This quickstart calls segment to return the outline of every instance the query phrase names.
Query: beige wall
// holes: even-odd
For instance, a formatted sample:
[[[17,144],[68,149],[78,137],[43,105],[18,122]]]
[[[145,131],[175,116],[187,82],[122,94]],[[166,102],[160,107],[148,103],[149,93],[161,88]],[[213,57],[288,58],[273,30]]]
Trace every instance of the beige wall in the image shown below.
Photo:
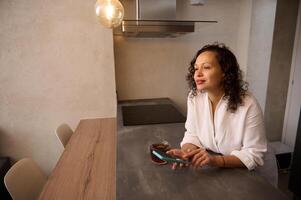
[[[239,24],[250,23],[250,14],[241,11],[248,10],[249,2],[242,4],[241,0],[226,0],[228,1],[214,0],[206,1],[205,6],[189,6],[189,1],[183,0],[177,0],[177,18],[189,20],[217,20],[218,24],[202,24],[197,26],[197,30],[193,33],[177,38],[162,39],[150,38],[123,38],[119,36],[114,36],[114,45],[116,68],[116,75],[118,98],[120,100],[167,97],[171,98],[180,108],[184,114],[186,111],[186,99],[188,90],[185,78],[190,61],[198,49],[204,45],[215,41],[224,42],[237,54],[237,50],[245,49],[245,51],[240,51],[240,55],[239,60],[245,63],[241,66],[245,72],[246,59],[248,40],[241,35],[241,40],[245,40],[245,43],[238,43],[238,34],[244,34],[244,32],[239,30]]]
[[[15,160],[25,157],[33,157],[45,172],[49,173],[55,164],[62,150],[60,145],[54,133],[55,128],[62,122],[68,122],[74,129],[81,118],[116,117],[116,102],[112,32],[99,25],[96,21],[93,9],[95,2],[91,0],[85,1],[41,1],[37,0],[29,1],[4,0],[0,2],[0,113],[0,155],[9,156]]]
[[[248,51],[249,47],[250,33],[252,17],[252,0],[241,0],[241,2],[239,12],[240,12],[238,22],[237,46],[236,55],[241,68],[243,69],[245,74],[244,75],[247,73],[248,61]]]
[[[273,44],[271,56],[271,62],[270,66],[266,100],[265,113],[266,128],[269,139],[274,140],[281,140],[283,127],[283,123],[288,92],[289,83],[292,60],[293,51],[295,34],[296,30],[296,26],[298,11],[299,0],[292,0],[288,1],[284,0],[278,0],[277,5],[275,23],[275,28],[273,38]],[[293,142],[289,142],[290,146],[294,146]],[[290,140],[294,142],[294,139]]]
[[[250,33],[248,53],[248,67],[247,71],[246,78],[250,85],[249,86],[250,91],[252,92],[257,99],[263,111],[265,110],[265,105],[267,92],[267,88],[272,48],[274,28],[276,8],[277,0],[252,0],[252,12]]]
[[[298,124],[300,119],[301,99],[301,89],[300,91],[301,85],[301,1],[299,0],[298,11],[297,21],[293,51],[292,59],[291,64],[292,62],[291,68],[288,93],[286,105],[285,116],[283,125],[283,129],[282,142],[288,145],[293,149],[295,145],[297,134]]]

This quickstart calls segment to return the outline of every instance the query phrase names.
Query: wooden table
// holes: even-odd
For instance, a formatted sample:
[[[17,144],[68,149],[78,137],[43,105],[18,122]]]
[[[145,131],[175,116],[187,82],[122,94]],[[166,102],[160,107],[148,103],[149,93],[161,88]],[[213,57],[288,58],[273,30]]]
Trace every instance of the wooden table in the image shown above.
[[[48,199],[73,200],[79,199],[92,200],[100,199],[115,200],[116,198],[116,185],[115,181],[116,177],[116,118],[104,118],[102,119],[93,119],[81,120],[64,151],[51,175],[48,180],[40,196],[39,200]]]

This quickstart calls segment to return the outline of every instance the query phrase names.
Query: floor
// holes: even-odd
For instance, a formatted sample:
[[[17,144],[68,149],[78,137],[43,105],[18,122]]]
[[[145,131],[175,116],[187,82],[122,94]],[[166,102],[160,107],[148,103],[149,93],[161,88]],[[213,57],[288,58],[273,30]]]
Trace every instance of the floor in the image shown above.
[[[290,198],[288,199],[293,199],[293,193],[288,189],[289,177],[289,170],[285,169],[281,169],[279,170],[278,171],[278,188]],[[269,143],[273,150],[275,154],[280,155],[282,155],[293,152],[293,148],[292,150],[289,146],[282,143],[278,141],[274,141],[276,142],[271,142]],[[289,166],[289,162],[291,162],[284,157],[279,157],[278,155],[278,159],[282,159],[282,160],[278,165],[282,166],[283,168]],[[290,159],[289,157],[288,159]],[[281,163],[283,164],[280,164]]]
[[[289,197],[290,200],[293,200],[293,193],[289,191],[288,186],[289,178],[289,174],[287,170],[283,170],[278,172],[278,188]]]

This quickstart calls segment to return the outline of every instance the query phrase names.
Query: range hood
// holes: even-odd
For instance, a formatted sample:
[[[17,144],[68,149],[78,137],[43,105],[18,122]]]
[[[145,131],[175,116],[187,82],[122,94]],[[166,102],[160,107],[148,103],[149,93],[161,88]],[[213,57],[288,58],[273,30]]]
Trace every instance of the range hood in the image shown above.
[[[121,35],[127,37],[135,37],[152,38],[173,37],[177,37],[181,35],[194,32],[196,23],[217,23],[217,21],[204,21],[182,20],[176,20],[176,0],[133,0],[127,2],[131,2],[136,5],[130,5],[129,7],[135,8],[135,19],[127,19],[123,20],[120,26],[114,30],[114,35]],[[131,9],[127,9],[127,5],[125,5],[125,13]]]

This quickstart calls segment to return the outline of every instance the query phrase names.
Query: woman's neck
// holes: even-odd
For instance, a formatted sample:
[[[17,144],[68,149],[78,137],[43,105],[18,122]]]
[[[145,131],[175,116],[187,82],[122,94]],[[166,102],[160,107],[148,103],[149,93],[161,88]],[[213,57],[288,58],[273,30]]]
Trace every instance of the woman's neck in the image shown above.
[[[207,91],[209,99],[214,107],[216,107],[216,106],[224,94],[224,90],[218,89],[220,90],[212,91]]]

